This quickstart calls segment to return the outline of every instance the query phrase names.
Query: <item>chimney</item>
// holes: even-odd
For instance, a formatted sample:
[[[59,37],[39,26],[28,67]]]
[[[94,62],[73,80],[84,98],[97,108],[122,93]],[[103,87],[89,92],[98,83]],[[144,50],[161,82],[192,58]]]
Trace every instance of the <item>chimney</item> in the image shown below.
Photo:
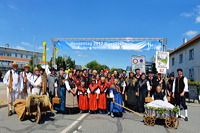
[[[187,42],[187,39],[185,37],[183,40],[183,44]]]

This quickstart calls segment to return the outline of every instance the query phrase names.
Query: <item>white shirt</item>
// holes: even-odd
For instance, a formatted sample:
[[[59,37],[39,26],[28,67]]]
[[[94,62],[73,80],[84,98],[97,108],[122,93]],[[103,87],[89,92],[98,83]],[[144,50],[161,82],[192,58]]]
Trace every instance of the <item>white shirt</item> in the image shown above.
[[[21,72],[21,73],[24,79],[25,75],[26,75],[27,79],[31,77],[33,74],[30,72],[26,73],[25,71],[23,72]],[[30,88],[30,82],[27,81],[26,83],[27,85],[27,89]]]
[[[12,85],[12,89],[15,91],[20,91],[18,90],[22,91],[23,89],[23,78],[21,74],[20,75],[19,71],[16,71],[16,72],[13,70],[11,70],[12,72],[12,82],[13,80]],[[6,86],[9,84],[10,78],[10,69],[9,72],[8,70],[4,77],[3,81]]]
[[[185,92],[189,92],[188,87],[188,81],[186,77],[184,77],[183,81],[185,86],[183,91]],[[176,92],[175,91],[176,79],[175,77],[173,84],[172,93]]]
[[[28,78],[28,80],[33,87],[33,90],[35,88],[40,89],[42,88],[37,86],[40,85],[42,82],[42,76],[39,76],[38,78],[38,76],[34,74],[33,76],[32,74],[32,76]],[[37,79],[37,80],[36,81],[36,79]]]
[[[96,89],[94,93],[100,94],[98,93],[100,93],[100,89],[98,89],[100,88]],[[88,87],[87,92],[88,94],[91,93],[90,89]]]
[[[147,90],[150,91],[151,89],[150,88],[150,84],[148,80],[147,83]]]
[[[72,90],[70,89],[74,89],[70,87],[68,79],[67,81],[66,79],[65,83],[67,91]],[[75,84],[75,89],[77,89],[77,86]]]

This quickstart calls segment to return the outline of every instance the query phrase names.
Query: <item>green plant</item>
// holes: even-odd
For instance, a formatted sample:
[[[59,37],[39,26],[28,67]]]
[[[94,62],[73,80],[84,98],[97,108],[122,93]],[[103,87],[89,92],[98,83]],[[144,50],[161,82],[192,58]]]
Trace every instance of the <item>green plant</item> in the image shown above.
[[[179,110],[179,108],[180,107],[176,106],[170,111],[176,114],[178,114]]]

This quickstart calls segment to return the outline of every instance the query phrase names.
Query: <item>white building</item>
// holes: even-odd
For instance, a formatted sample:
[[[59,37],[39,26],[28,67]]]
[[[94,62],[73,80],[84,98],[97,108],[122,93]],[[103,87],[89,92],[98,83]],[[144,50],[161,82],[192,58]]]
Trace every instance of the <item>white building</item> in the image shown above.
[[[187,77],[188,79],[200,82],[200,34],[190,40],[186,42],[182,45],[170,53],[170,61],[169,66],[170,64],[170,68],[168,72],[169,73],[174,73],[176,77],[177,75],[176,69],[181,68],[183,69],[183,75]]]

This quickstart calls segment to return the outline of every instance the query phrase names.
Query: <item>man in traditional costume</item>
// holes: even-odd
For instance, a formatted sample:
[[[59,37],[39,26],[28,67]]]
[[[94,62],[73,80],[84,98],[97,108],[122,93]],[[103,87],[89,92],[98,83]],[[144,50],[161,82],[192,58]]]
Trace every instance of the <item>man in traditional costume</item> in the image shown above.
[[[28,77],[29,79],[32,75],[32,73],[30,71],[30,67],[27,63],[24,67],[24,71],[21,73],[23,77],[24,81],[22,82],[24,82],[23,97],[25,100],[28,96],[28,95],[32,94],[31,91],[31,86],[29,81],[28,83]]]
[[[106,98],[107,99],[106,95],[107,96],[106,92],[107,90],[107,86],[108,88],[106,81],[105,82],[105,77],[102,76],[100,82],[99,80],[98,85],[100,92],[98,99],[98,105],[99,113],[101,114],[105,114],[106,112],[106,108],[107,106],[106,107],[107,102]]]
[[[55,96],[54,85],[55,82],[57,78],[57,76],[55,68],[52,68],[50,69],[51,73],[47,75],[47,86],[50,99],[50,100]]]
[[[111,114],[110,112],[111,117],[122,117],[123,113],[121,112],[123,112],[123,108],[119,106],[114,103],[113,102],[115,102],[121,105],[123,104],[123,100],[122,95],[120,91],[120,87],[118,85],[119,82],[118,79],[114,79],[114,83],[115,84],[111,85],[110,90],[110,98],[112,98],[112,101],[110,104],[110,110]]]
[[[32,87],[31,86],[32,89],[31,90],[32,94],[41,95],[42,85],[42,78],[40,74],[40,69],[36,67],[34,69],[34,74],[28,78],[27,78],[30,83]]]
[[[91,114],[96,114],[96,112],[98,108],[98,103],[97,102],[100,91],[98,85],[97,83],[96,85],[96,79],[94,78],[92,78],[92,81],[90,85],[89,86],[88,90],[87,90],[89,101],[89,109]]]
[[[173,104],[174,104],[174,99],[172,97],[172,92],[174,79],[174,75],[172,74],[170,74],[170,77],[168,81],[167,82],[167,96],[170,97],[170,101],[169,102]]]
[[[172,97],[175,98],[175,105],[179,106],[179,108],[181,104],[182,105],[184,109],[185,113],[185,121],[188,121],[188,113],[187,106],[185,102],[186,94],[185,96],[186,92],[189,92],[188,87],[188,82],[187,78],[183,76],[183,70],[179,68],[180,69],[177,69],[178,78],[177,76],[175,79],[173,85],[172,94],[173,92]],[[179,110],[179,112],[179,118],[181,115]]]
[[[12,115],[12,106],[13,102],[17,99],[19,99],[19,95],[22,94],[23,88],[23,78],[21,74],[18,70],[18,64],[15,62],[13,62],[12,65],[12,69],[8,71],[7,72],[4,77],[3,81],[4,83],[7,87],[7,91],[8,107],[8,116]]]
[[[55,85],[55,97],[59,97],[61,99],[61,103],[59,104],[54,104],[55,110],[57,110],[58,113],[64,113],[65,111],[65,105],[66,89],[65,80],[64,71],[60,70],[59,73],[58,77],[56,78]]]
[[[81,80],[81,83],[79,87],[78,88],[78,94],[79,98],[77,99],[79,99],[78,106],[80,110],[80,113],[84,113],[88,111],[89,108],[88,97],[87,89],[85,85],[85,81],[83,80]]]
[[[66,97],[65,106],[67,109],[67,113],[69,114],[73,114],[77,113],[78,104],[77,93],[77,87],[73,78],[73,73],[71,71],[68,73],[68,77],[66,81],[65,80],[66,90]]]
[[[149,81],[151,90],[150,93],[151,97],[156,91],[156,86],[157,86],[156,82],[157,78],[153,76],[153,74],[150,70],[148,73],[147,80]]]

